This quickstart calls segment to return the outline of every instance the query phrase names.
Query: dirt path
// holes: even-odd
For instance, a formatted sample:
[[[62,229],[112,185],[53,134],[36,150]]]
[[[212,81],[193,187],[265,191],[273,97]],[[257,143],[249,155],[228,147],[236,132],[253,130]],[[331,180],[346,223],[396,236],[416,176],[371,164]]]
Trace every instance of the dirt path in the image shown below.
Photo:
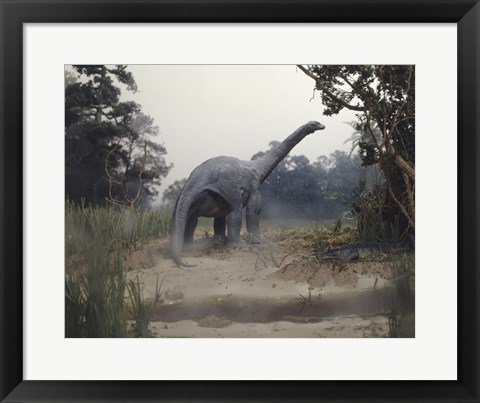
[[[139,253],[132,265],[143,268],[129,271],[129,278],[134,279],[137,275],[144,288],[145,297],[154,298],[157,279],[161,284],[161,302],[157,304],[151,326],[152,336],[157,337],[389,337],[388,312],[392,288],[389,280],[392,275],[391,264],[382,258],[375,261],[339,262],[319,262],[311,256],[310,250],[300,236],[296,239],[268,241],[260,245],[249,245],[238,248],[212,244],[211,239],[201,239],[183,253],[184,260],[196,267],[178,268],[168,256],[168,241],[151,245],[147,257],[146,252]]]

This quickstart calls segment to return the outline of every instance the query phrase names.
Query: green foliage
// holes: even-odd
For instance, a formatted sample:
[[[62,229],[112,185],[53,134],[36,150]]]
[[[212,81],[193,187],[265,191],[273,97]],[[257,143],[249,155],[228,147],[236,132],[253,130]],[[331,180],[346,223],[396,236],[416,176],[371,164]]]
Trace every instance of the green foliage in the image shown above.
[[[322,102],[326,107],[323,113],[328,116],[335,115],[345,108],[358,111],[355,130],[369,133],[374,128],[380,131],[384,140],[388,140],[394,147],[407,161],[414,163],[415,159],[414,141],[415,137],[415,67],[410,65],[311,65],[308,70],[318,79],[316,89],[321,91]],[[376,149],[375,152],[388,157],[387,153],[377,146],[374,142],[370,141],[367,145]]]
[[[327,247],[327,245],[328,231],[324,228],[320,226],[316,223],[313,232],[313,250],[319,252],[323,252]]]
[[[137,91],[137,86],[131,73],[126,70],[128,66],[75,65],[70,67],[77,75],[68,70],[65,79],[65,116],[66,194],[71,200],[80,201],[83,197],[90,203],[96,205],[104,205],[107,199],[121,204],[133,199],[138,204],[145,205],[158,194],[158,189],[162,178],[166,176],[170,168],[165,162],[166,148],[152,139],[160,133],[158,127],[154,125],[152,118],[142,113],[140,105],[132,101],[121,102],[121,90],[119,85],[125,85],[128,91]]]
[[[325,108],[323,113],[328,116],[336,115],[344,109],[355,110],[357,119],[352,126],[360,135],[355,140],[359,147],[362,160],[364,166],[379,164],[384,176],[387,190],[383,206],[391,211],[390,215],[385,213],[381,219],[395,225],[394,221],[399,217],[398,223],[401,228],[402,238],[407,239],[414,234],[415,222],[415,208],[414,203],[415,179],[415,65],[311,65],[307,67],[299,66],[302,71],[315,80],[315,89],[320,91],[321,100]]]
[[[108,67],[104,65],[75,65],[74,67],[77,72],[84,75],[89,76],[94,76],[93,82],[98,83],[107,83],[111,85],[113,76],[121,83],[126,84],[129,91],[137,92],[137,86],[132,74],[126,70],[127,66],[123,65],[117,65],[113,67]],[[111,89],[109,90],[115,93],[115,89],[108,86],[106,87]],[[106,91],[103,89],[99,91],[100,93]]]
[[[152,300],[145,299],[138,275],[137,274],[135,281],[130,280],[127,289],[129,294],[131,307],[130,309],[131,316],[135,318],[135,330],[138,337],[148,337],[148,327],[155,305],[160,299],[160,293],[161,285],[158,281],[159,279],[157,274],[155,298]]]
[[[398,219],[391,221],[385,221],[383,218],[383,213],[385,194],[385,187],[379,186],[371,191],[367,191],[363,181],[353,188],[350,195],[334,193],[330,197],[340,203],[348,207],[356,222],[359,242],[363,243],[374,242],[398,242],[401,238],[400,227],[398,223]],[[342,217],[337,220],[341,221]]]
[[[344,209],[342,205],[328,197],[331,193],[342,193],[349,194],[354,186],[360,181],[364,179],[364,170],[360,168],[361,162],[358,156],[349,156],[346,152],[336,151],[328,157],[324,156],[319,157],[317,162],[312,163],[304,156],[288,156],[282,161],[277,166],[261,186],[262,206],[262,214],[268,218],[283,217],[281,218],[320,219],[332,219],[338,216]],[[251,158],[257,159],[265,153],[259,152]],[[271,147],[275,146],[276,142],[271,142]]]
[[[84,202],[80,204],[66,201],[65,228],[66,233],[65,250],[66,266],[65,289],[65,337],[125,337],[127,333],[127,304],[125,300],[126,293],[135,293],[131,284],[127,284],[126,274],[127,270],[126,261],[130,251],[141,248],[147,241],[168,235],[169,215],[162,212],[147,212],[130,209],[87,207]],[[146,322],[144,317],[138,318],[134,316],[135,320]],[[143,295],[139,300],[143,303]],[[141,311],[136,312],[143,315]]]
[[[71,263],[71,272],[66,275],[65,290],[66,327],[65,332],[66,337],[126,337],[126,312],[124,304],[124,298],[126,282],[126,274],[118,245],[111,253],[107,247],[107,240],[103,231],[87,231],[87,236],[77,240],[77,245],[82,247],[84,253]]]
[[[90,206],[86,206],[84,202],[80,204],[67,200],[66,205],[66,221],[65,225],[66,235],[66,257],[76,254],[82,254],[88,252],[87,241],[93,238],[107,246],[114,243],[114,241],[120,241],[123,246],[132,248],[141,246],[151,240],[167,236],[170,224],[170,214],[163,211],[145,211],[137,209],[132,209],[109,207],[103,208]]]
[[[146,241],[160,237],[165,237],[168,233],[170,222],[170,215],[164,212],[140,211],[132,209],[124,209],[119,212],[119,227],[121,230],[119,234],[124,243],[131,246],[136,245],[142,247]]]

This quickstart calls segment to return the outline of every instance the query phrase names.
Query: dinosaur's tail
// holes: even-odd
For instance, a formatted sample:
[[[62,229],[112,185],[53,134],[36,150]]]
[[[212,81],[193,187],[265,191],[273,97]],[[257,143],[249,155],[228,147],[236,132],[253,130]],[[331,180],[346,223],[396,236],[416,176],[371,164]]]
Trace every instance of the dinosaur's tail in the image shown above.
[[[179,268],[180,267],[192,267],[196,265],[190,265],[182,261],[181,254],[183,249],[185,228],[191,203],[185,200],[183,196],[183,190],[176,202],[171,221],[170,228],[171,256]]]

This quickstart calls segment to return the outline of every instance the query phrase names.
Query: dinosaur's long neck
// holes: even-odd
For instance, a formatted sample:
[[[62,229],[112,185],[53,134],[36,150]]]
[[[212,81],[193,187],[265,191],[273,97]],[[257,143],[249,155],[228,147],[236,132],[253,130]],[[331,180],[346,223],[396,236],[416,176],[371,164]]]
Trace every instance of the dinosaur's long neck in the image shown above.
[[[275,168],[301,140],[309,134],[308,130],[305,126],[301,126],[281,143],[267,152],[264,156],[252,161],[255,170],[258,172],[261,183],[268,177]]]

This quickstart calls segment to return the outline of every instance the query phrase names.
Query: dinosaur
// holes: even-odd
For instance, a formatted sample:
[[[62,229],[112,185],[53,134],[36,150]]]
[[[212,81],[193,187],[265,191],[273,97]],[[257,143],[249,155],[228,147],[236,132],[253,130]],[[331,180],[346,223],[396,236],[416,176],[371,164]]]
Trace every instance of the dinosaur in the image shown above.
[[[240,233],[242,222],[242,209],[246,207],[246,230],[256,238],[260,238],[259,215],[261,207],[260,186],[280,162],[285,158],[292,148],[308,135],[318,130],[322,130],[326,127],[319,122],[311,121],[300,127],[283,141],[260,158],[250,161],[246,161],[227,156],[214,157],[204,162],[194,169],[187,180],[177,200],[173,211],[170,230],[171,248],[171,255],[177,266],[190,266],[182,261],[181,256],[184,243],[189,243],[193,241],[193,234],[198,221],[198,217],[214,217],[214,237],[225,237],[225,232],[228,228],[227,242],[235,244],[241,244]]]
[[[314,253],[318,260],[332,260],[336,259],[347,262],[380,254],[391,253],[401,253],[410,251],[411,247],[406,243],[391,243],[371,242],[373,243],[354,244],[350,244],[334,247],[329,247],[326,251]]]

